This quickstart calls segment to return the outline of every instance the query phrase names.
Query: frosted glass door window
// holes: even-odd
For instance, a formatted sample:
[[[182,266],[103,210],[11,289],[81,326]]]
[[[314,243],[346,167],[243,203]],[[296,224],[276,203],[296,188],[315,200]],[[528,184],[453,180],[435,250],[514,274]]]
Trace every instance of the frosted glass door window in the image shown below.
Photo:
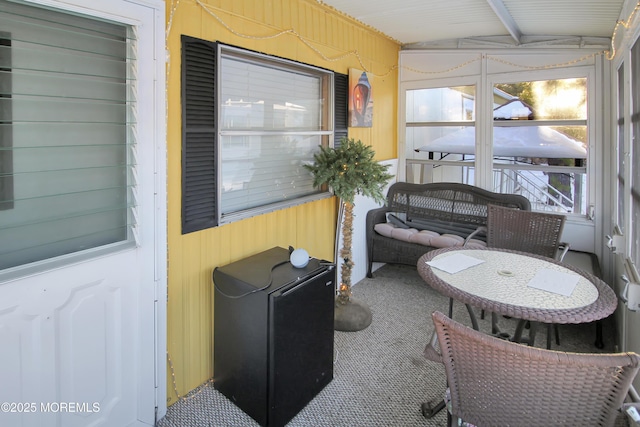
[[[0,171],[0,270],[19,266],[119,242],[133,242],[135,145],[135,102],[133,98],[135,49],[135,40],[128,27],[41,8],[0,1]]]

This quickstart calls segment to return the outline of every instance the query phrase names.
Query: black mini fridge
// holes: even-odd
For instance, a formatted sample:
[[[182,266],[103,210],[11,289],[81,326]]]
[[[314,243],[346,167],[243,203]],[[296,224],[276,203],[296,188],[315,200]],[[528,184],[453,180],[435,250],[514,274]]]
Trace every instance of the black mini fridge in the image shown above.
[[[214,269],[214,387],[261,425],[273,427],[285,425],[321,391],[333,378],[335,273],[335,265],[311,257],[307,266],[297,269],[289,262],[290,250],[277,247],[239,261]]]

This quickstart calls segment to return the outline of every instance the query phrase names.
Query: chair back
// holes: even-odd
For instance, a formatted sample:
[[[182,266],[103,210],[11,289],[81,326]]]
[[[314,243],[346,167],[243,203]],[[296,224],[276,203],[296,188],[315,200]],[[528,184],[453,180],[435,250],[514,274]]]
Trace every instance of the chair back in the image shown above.
[[[561,237],[566,217],[564,215],[507,208],[495,205],[489,205],[487,223],[487,246],[491,247],[508,249],[531,253],[556,259],[558,255]]]
[[[531,347],[503,340],[482,333],[456,322],[439,312],[434,312],[432,316],[450,391],[452,415],[477,426],[612,426],[640,366],[640,358],[636,353],[588,354],[560,352]]]

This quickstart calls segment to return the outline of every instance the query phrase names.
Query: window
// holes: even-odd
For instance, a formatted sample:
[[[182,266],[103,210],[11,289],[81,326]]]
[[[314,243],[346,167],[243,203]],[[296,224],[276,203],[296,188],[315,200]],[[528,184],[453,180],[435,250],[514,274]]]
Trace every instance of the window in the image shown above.
[[[587,126],[587,95],[586,77],[548,80],[521,81],[494,84],[493,127],[494,188],[503,192],[523,193],[531,202],[533,210],[586,214],[586,192]]]
[[[588,70],[578,68],[570,70],[549,70],[520,73],[495,73],[473,84],[462,85],[466,81],[473,81],[470,77],[407,82],[405,87],[405,132],[407,167],[407,180],[411,182],[460,182],[480,186],[497,192],[522,194],[530,200],[533,209],[541,211],[554,211],[588,216],[587,160],[588,156]]]
[[[630,188],[631,198],[631,231],[630,235],[631,243],[631,251],[630,256],[636,266],[640,265],[640,166],[640,125],[640,87],[637,83],[640,72],[640,41],[636,41],[631,50],[631,80],[632,84],[631,93],[631,122],[632,142],[630,167],[632,168],[631,173],[631,184]]]
[[[618,90],[617,121],[618,138],[617,139],[617,226],[622,233],[625,229],[625,183],[625,135],[626,130],[625,117],[625,110],[624,106],[627,99],[624,88],[625,84],[624,66],[620,66],[618,70],[617,77]]]
[[[475,162],[475,86],[457,86],[410,90],[406,91],[406,137],[407,145],[430,160],[437,160],[438,167],[428,166],[428,181],[473,182],[473,174]],[[421,165],[419,169],[423,170]]]
[[[334,135],[333,73],[313,67],[228,46],[196,39],[184,36],[183,41],[183,199],[182,209],[183,233],[195,231],[326,196],[326,192],[313,187],[313,178],[303,165],[313,161],[313,155],[321,145],[328,146]],[[346,121],[344,127],[341,131],[346,134]]]
[[[135,79],[135,42],[128,27],[75,15],[0,0],[0,40],[0,81],[1,95],[0,139],[0,270],[14,269],[90,249],[110,247],[117,243],[133,244],[135,200],[133,194],[135,160],[135,102],[131,86]]]

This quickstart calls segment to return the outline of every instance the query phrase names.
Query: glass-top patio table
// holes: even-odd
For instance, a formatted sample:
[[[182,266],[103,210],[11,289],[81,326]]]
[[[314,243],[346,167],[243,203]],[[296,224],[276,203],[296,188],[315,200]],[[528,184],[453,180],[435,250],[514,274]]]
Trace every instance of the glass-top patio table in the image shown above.
[[[495,248],[474,249],[463,247],[454,247],[435,250],[426,253],[417,261],[417,268],[420,275],[430,286],[444,295],[471,306],[501,315],[522,319],[514,336],[514,340],[519,340],[525,320],[550,324],[571,324],[586,323],[606,318],[616,310],[617,298],[614,292],[605,282],[593,275],[580,269],[549,258],[527,253]],[[477,330],[471,308],[469,310]]]

